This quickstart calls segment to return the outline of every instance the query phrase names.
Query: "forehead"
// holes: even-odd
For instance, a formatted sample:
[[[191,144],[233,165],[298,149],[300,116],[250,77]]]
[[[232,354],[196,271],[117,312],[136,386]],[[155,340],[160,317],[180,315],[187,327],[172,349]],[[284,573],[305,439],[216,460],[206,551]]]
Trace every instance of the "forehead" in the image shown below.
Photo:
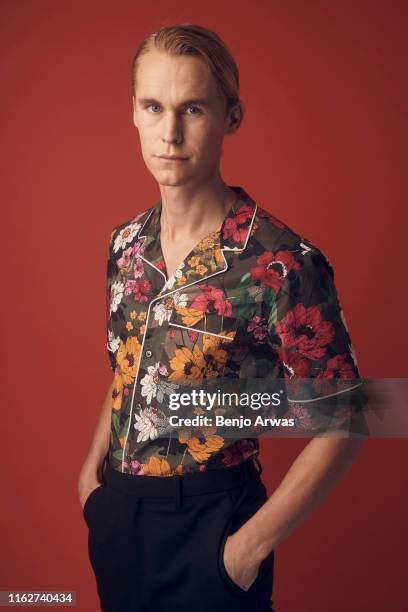
[[[179,56],[170,56],[163,52],[151,50],[140,59],[140,63],[137,69],[136,89],[137,97],[150,98],[169,97],[175,100],[190,98],[215,98],[219,97],[215,81],[210,69],[202,59],[196,56],[187,55]]]

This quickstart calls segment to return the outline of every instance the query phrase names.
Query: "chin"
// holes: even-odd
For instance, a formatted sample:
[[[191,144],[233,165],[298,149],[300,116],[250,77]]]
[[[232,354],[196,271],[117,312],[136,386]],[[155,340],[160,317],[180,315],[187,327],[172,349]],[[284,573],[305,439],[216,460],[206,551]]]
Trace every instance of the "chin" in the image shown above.
[[[154,178],[159,185],[166,186],[179,186],[183,185],[187,183],[191,177],[188,177],[185,175],[167,172],[160,173],[152,173]]]

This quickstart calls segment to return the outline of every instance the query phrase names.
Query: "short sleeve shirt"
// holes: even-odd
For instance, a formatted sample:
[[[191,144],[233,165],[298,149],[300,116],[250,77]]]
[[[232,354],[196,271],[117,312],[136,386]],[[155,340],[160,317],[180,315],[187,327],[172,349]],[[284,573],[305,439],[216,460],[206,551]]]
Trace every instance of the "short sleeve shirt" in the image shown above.
[[[211,469],[226,469],[260,453],[258,437],[226,439],[213,427],[187,433],[179,430],[168,431],[168,415],[164,407],[166,396],[180,386],[214,377],[247,377],[293,381],[302,377],[313,379],[315,393],[324,396],[324,381],[330,379],[359,379],[357,361],[335,285],[332,265],[320,249],[257,204],[241,186],[230,186],[238,198],[224,219],[220,230],[211,233],[199,242],[168,279],[160,241],[161,201],[113,230],[110,238],[107,271],[107,349],[114,378],[109,456],[109,462],[116,470],[136,476],[167,476]]]

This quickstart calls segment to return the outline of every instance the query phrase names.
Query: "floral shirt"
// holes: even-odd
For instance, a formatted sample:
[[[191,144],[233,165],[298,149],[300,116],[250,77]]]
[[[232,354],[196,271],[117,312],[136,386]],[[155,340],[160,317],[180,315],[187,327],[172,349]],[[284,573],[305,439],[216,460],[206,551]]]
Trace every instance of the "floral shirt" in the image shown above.
[[[165,399],[181,385],[188,385],[213,377],[245,377],[294,380],[298,377],[308,377],[316,381],[316,393],[325,394],[320,382],[331,378],[358,379],[359,373],[344,316],[333,281],[333,270],[327,258],[317,247],[259,206],[241,187],[229,187],[236,192],[237,200],[226,216],[220,230],[211,233],[199,242],[168,279],[160,241],[161,202],[113,229],[110,240],[107,273],[107,349],[114,376],[111,429],[108,461],[116,470],[137,476],[162,476],[229,467],[259,453],[258,437],[226,439],[213,427],[203,427],[196,431],[179,429],[169,430]]]

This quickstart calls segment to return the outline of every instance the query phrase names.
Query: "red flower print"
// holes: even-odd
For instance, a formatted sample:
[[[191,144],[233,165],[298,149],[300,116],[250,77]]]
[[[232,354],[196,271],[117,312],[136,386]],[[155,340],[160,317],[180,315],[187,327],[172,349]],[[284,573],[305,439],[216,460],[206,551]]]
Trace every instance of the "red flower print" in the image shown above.
[[[354,367],[347,360],[347,354],[339,354],[327,360],[326,369],[320,371],[313,382],[315,388],[318,393],[323,394],[335,393],[343,390],[340,383],[338,387],[330,385],[330,382],[335,383],[340,379],[356,379],[356,373]]]
[[[284,349],[295,348],[300,355],[313,360],[319,359],[326,354],[326,347],[333,339],[335,335],[334,326],[331,321],[322,321],[320,312],[318,307],[314,306],[307,308],[302,303],[298,303],[293,309],[289,310],[283,320],[276,323],[276,331],[280,338]]]
[[[253,212],[253,207],[247,204],[242,204],[237,211],[235,218],[236,219],[238,224],[240,225],[246,222],[247,220],[252,218]]]
[[[196,341],[198,336],[198,332],[193,330],[190,330],[190,328],[187,332],[189,339],[193,342],[195,342]]]
[[[143,276],[144,274],[144,264],[142,259],[138,258],[136,258],[134,268],[134,278],[139,278]]]
[[[325,375],[326,378],[334,376],[349,379],[354,379],[356,376],[354,368],[352,364],[347,361],[347,354],[339,354],[327,360],[326,370],[320,373],[321,375]]]
[[[143,240],[135,243],[133,247],[133,255],[138,255],[136,254],[142,255],[144,252],[144,247]]]
[[[289,379],[296,378],[307,378],[310,372],[311,366],[311,361],[301,355],[296,351],[292,351],[285,348],[278,349],[279,356],[285,367],[284,373],[284,377]]]
[[[155,265],[158,269],[163,270],[167,267],[166,266],[165,262],[163,258],[161,258]]]
[[[300,264],[296,261],[291,253],[287,250],[280,250],[275,254],[270,251],[266,251],[256,259],[257,266],[251,268],[250,271],[252,279],[257,280],[261,280],[261,286],[265,286],[273,288],[276,293],[280,290],[287,274],[293,269],[297,270],[300,269]]]
[[[256,339],[261,340],[266,337],[267,333],[267,327],[264,319],[258,316],[254,316],[249,323],[247,327],[247,331],[253,331],[253,334]]]
[[[117,261],[118,266],[121,267],[128,267],[131,261],[133,251],[133,247],[130,247],[123,251],[122,255]]]
[[[133,292],[135,301],[140,302],[148,302],[148,295],[150,291],[151,287],[150,282],[146,279],[138,281],[134,280],[129,280],[126,284],[124,294],[129,295]]]
[[[204,313],[213,313],[215,310],[219,315],[226,316],[231,316],[232,312],[232,306],[230,302],[224,298],[225,296],[222,290],[208,285],[200,286],[201,294],[195,298],[191,304],[191,307]]]
[[[243,204],[237,211],[233,218],[227,218],[225,221],[223,231],[223,238],[227,239],[232,236],[234,241],[243,243],[246,239],[248,231],[247,227],[240,228],[239,226],[245,224],[247,220],[252,218],[253,212],[253,207],[247,204]]]

